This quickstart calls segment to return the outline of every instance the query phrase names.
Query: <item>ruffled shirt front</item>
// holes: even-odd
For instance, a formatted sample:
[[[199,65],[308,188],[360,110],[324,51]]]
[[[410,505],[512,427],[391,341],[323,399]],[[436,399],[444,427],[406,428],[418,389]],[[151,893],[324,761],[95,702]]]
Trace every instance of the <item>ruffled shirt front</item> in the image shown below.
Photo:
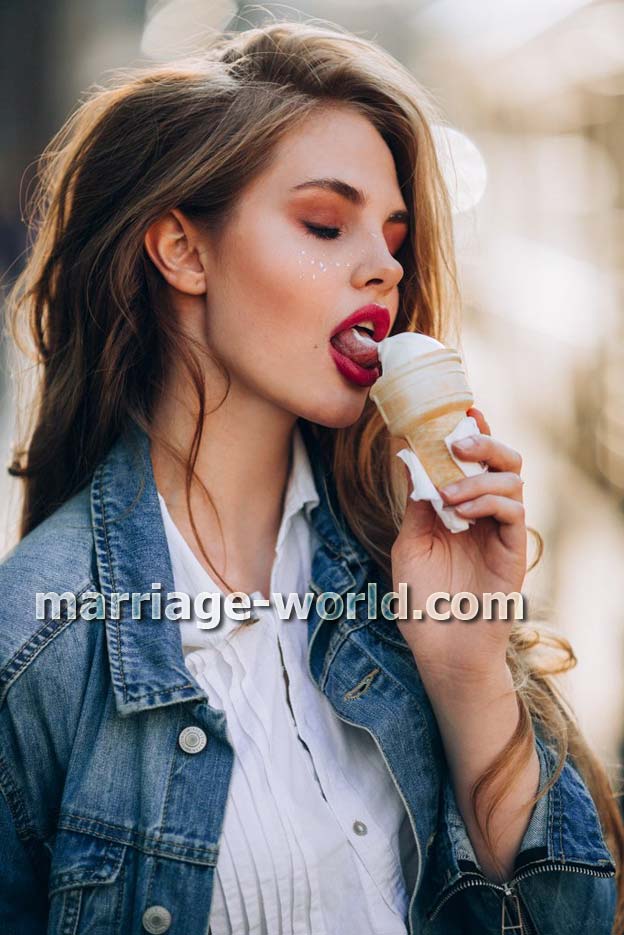
[[[210,918],[210,935],[345,935],[405,935],[410,887],[417,871],[417,855],[406,809],[375,740],[366,730],[342,721],[313,681],[307,667],[307,619],[281,619],[272,598],[269,607],[254,609],[259,622],[245,626],[223,613],[224,594],[194,554],[172,520],[163,497],[159,496],[176,589],[193,598],[202,591],[221,595],[222,620],[216,629],[200,629],[196,618],[180,623],[185,665],[206,692],[210,705],[226,713],[228,738],[235,754],[218,856]],[[271,596],[255,591],[249,598],[270,598],[275,593],[304,595],[310,588],[311,559],[318,541],[308,516],[319,500],[305,444],[297,426],[293,434],[293,455],[271,575]]]

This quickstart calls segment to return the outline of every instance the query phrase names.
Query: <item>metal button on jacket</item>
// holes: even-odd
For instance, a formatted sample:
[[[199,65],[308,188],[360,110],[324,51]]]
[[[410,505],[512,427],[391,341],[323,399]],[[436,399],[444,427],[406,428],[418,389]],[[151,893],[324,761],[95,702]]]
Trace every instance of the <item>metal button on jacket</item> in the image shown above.
[[[180,734],[178,740],[180,746],[186,753],[194,754],[203,750],[207,743],[207,738],[206,734],[201,728],[194,726],[190,726],[183,729]]]
[[[142,918],[142,924],[145,930],[152,935],[161,935],[167,931],[170,927],[172,919],[170,912],[164,907],[159,905],[155,905],[147,908],[144,912]]]
[[[367,834],[368,829],[365,823],[361,821],[357,820],[353,824],[353,829],[355,833],[359,835],[363,835]]]

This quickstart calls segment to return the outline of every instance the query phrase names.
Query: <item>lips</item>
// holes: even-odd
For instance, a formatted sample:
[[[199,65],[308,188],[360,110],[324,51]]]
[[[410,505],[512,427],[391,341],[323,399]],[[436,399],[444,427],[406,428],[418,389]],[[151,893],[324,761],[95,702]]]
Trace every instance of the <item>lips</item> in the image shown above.
[[[332,347],[341,355],[360,367],[370,370],[379,367],[377,343],[384,338],[390,328],[390,318],[388,309],[380,305],[370,304],[359,309],[342,321],[332,333],[330,340]]]
[[[374,330],[373,338],[375,342],[381,341],[388,333],[390,326],[390,314],[388,309],[384,306],[375,303],[371,303],[358,309],[346,318],[332,331],[331,338],[337,335],[342,331],[356,325],[361,325],[364,321],[369,321],[372,323]]]

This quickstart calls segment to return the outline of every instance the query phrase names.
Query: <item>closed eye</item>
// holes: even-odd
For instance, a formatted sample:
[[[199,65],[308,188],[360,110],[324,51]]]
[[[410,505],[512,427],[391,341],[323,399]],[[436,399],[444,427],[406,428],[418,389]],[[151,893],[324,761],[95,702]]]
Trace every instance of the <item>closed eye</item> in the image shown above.
[[[304,223],[309,233],[321,239],[337,239],[341,232],[339,228],[326,227],[314,225],[305,221]]]
[[[306,227],[309,234],[320,239],[328,240],[332,240],[336,239],[340,236],[341,232],[340,228],[322,226],[320,225],[315,225],[309,222],[304,222],[304,226]],[[398,249],[406,243],[406,236],[401,241],[400,247],[393,253],[393,257],[398,252]]]

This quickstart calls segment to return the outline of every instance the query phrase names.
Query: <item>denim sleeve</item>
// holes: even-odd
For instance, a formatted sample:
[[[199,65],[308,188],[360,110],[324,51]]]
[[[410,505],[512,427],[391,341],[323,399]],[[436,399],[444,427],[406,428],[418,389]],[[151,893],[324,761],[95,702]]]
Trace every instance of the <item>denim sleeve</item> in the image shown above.
[[[7,801],[11,799],[14,808],[15,803],[5,787],[0,789],[0,932],[12,935],[42,935],[47,929],[47,887],[40,877],[44,870],[43,864],[37,869],[39,860],[36,849],[36,842],[31,838],[22,839],[18,833],[12,811]]]
[[[503,884],[488,880],[480,867],[458,807],[448,770],[445,775],[442,793],[442,819],[431,857],[433,870],[428,891],[427,920],[432,934],[475,930],[483,934],[504,932],[506,925],[516,935],[591,933],[595,935],[610,935],[615,915],[616,890],[614,861],[605,843],[596,806],[569,756],[554,786],[535,805],[517,854],[511,879]],[[536,735],[536,747],[540,763],[540,791],[554,773],[557,756],[540,737]]]

